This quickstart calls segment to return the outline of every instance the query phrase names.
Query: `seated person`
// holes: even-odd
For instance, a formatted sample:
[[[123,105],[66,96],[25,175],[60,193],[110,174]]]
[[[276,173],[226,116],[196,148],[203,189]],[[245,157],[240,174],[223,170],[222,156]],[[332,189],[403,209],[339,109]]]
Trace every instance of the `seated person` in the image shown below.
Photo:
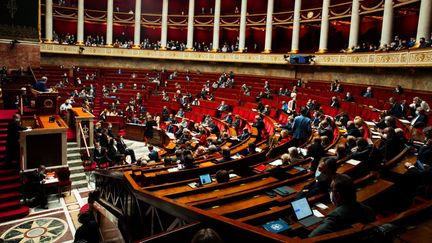
[[[329,213],[323,222],[309,234],[309,237],[313,237],[342,230],[348,228],[355,223],[361,223],[366,224],[375,221],[375,214],[371,208],[362,204],[362,203],[357,202],[356,195],[356,189],[352,179],[348,175],[342,174],[336,174],[333,179],[330,186],[330,198],[332,202],[336,207],[331,213]]]
[[[232,160],[231,155],[231,151],[229,147],[223,147],[222,150],[222,154],[223,158],[217,160],[217,163],[220,163],[230,161]]]
[[[44,165],[40,165],[38,168],[29,174],[28,179],[27,185],[28,187],[28,192],[33,194],[32,195],[36,197],[30,202],[34,202],[35,205],[39,205],[39,207],[44,209],[48,209],[47,203],[47,196],[45,191],[45,187],[43,185],[45,181],[46,176],[45,171],[46,173],[46,169]]]
[[[262,119],[258,114],[256,117],[255,115],[255,121],[252,125],[252,126],[257,128],[258,132],[258,133],[257,137],[261,137],[263,129],[265,128],[265,125]]]
[[[115,139],[113,138],[109,138],[109,140],[107,148],[108,152],[108,156],[109,160],[115,163],[115,164],[120,163],[122,163],[125,157],[125,155],[121,153],[120,152],[117,147],[117,143]],[[113,165],[111,164],[110,164],[111,166]]]
[[[381,146],[378,151],[382,154],[384,160],[386,161],[390,160],[400,153],[404,147],[399,138],[396,137],[396,133],[394,128],[390,127],[388,127],[384,129],[383,133]]]
[[[261,113],[265,115],[270,115],[271,109],[269,105],[265,105],[264,108]]]
[[[290,132],[292,132],[293,125],[294,119],[294,118],[292,115],[288,116],[288,119],[286,124],[279,127],[286,130]]]
[[[247,127],[244,127],[243,130],[243,132],[237,136],[237,137],[239,141],[243,141],[247,139],[250,135],[249,131]]]
[[[333,136],[334,136],[333,132],[333,128],[331,126],[327,121],[328,120],[322,120],[319,125],[317,131],[318,129],[318,134],[321,136],[327,136],[331,142],[332,140],[333,142]]]
[[[195,161],[193,156],[189,154],[185,156],[184,155],[184,160],[183,169],[189,169],[194,168],[197,166],[194,163]]]
[[[320,136],[321,140],[321,144],[324,148],[330,145],[331,143],[331,139],[330,141],[329,137],[325,136]]]
[[[232,121],[232,125],[235,129],[239,129],[241,125],[241,120],[239,115],[235,115],[235,118],[233,122]]]
[[[228,182],[230,179],[228,171],[224,170],[220,170],[216,172],[216,180],[219,184],[220,183]]]
[[[46,86],[47,81],[47,77],[45,76],[44,76],[40,79],[42,80],[39,80],[35,83],[34,88],[36,91],[43,92],[47,92],[49,91]]]
[[[160,160],[160,158],[158,152],[153,149],[155,148],[151,145],[149,146],[148,147],[149,152],[148,156],[151,162],[152,161],[159,162]]]
[[[286,129],[282,130],[280,133],[280,136],[278,144],[283,144],[291,140],[291,136],[290,138],[288,130],[284,130]]]
[[[413,128],[423,128],[427,126],[428,122],[428,117],[425,113],[425,111],[422,107],[418,107],[416,110],[415,114],[416,114],[412,120],[411,119],[411,124]]]
[[[367,87],[366,91],[364,92],[362,96],[366,98],[373,98],[372,87],[368,86],[370,87]]]
[[[432,166],[432,127],[428,127],[422,130],[425,136],[425,142],[423,146],[418,149],[418,153],[417,158],[421,163],[426,164],[430,166]]]
[[[299,152],[298,148],[296,147],[290,147],[289,149],[288,147],[288,152],[289,158],[287,159],[288,163],[294,163],[304,159],[302,155]]]
[[[305,186],[295,197],[298,198],[307,197],[307,198],[323,193],[327,194],[330,187],[330,185],[333,179],[336,174],[337,166],[337,162],[335,158],[322,158],[318,166],[317,170],[315,174],[315,180],[311,183]]]
[[[231,112],[227,114],[221,119],[231,125],[233,121],[232,117],[232,113]]]
[[[93,154],[93,159],[97,164],[99,167],[101,163],[111,162],[107,155],[107,150],[100,145],[100,142],[95,142],[95,146]]]
[[[324,148],[321,143],[322,141],[320,137],[317,137],[313,139],[313,143],[307,147],[307,157],[312,157],[313,159],[311,162],[311,166],[310,170],[314,172],[315,172],[318,166],[319,162],[324,155],[325,157],[325,152]]]
[[[359,137],[362,137],[362,135],[360,131],[355,125],[353,121],[348,121],[347,124],[346,128],[347,132],[347,135],[357,137],[355,138]]]
[[[131,163],[135,163],[136,161],[135,153],[133,149],[128,148],[126,143],[124,141],[122,136],[120,136],[117,140],[117,147],[120,153],[127,155],[129,155],[131,159]]]
[[[250,142],[248,145],[248,148],[241,154],[244,156],[248,156],[256,153],[257,152],[256,149],[256,144],[254,142]]]

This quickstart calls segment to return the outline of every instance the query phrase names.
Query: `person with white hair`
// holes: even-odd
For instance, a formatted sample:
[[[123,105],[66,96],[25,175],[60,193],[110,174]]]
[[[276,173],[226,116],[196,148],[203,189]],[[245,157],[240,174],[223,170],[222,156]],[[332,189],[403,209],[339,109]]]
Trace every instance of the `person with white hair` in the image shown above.
[[[39,79],[34,86],[34,89],[40,92],[48,92],[48,90],[46,86],[46,85],[48,78],[45,76],[43,76],[40,81]]]

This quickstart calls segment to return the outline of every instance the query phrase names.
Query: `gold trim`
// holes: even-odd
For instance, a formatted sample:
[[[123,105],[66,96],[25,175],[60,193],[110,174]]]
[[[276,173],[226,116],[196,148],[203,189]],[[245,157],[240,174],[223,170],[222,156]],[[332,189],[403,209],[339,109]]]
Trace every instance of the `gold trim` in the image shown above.
[[[233,63],[256,64],[286,65],[286,61],[281,53],[270,54],[258,53],[231,53],[168,51],[144,50],[127,49],[123,48],[95,47],[86,47],[85,55],[92,56],[133,58],[174,60],[185,61],[210,62],[228,62]],[[341,53],[315,54],[315,66],[332,66],[337,67],[341,66],[348,67],[393,67],[397,68],[404,67],[432,67],[432,49],[428,48],[418,48],[406,50],[387,52],[348,53]],[[42,43],[40,47],[42,55],[46,54],[71,55],[79,56],[79,46]]]
[[[291,51],[287,53],[291,54],[298,54],[299,52],[299,50],[291,50]]]
[[[320,49],[315,53],[324,54],[322,53],[327,53],[327,49]]]
[[[239,48],[237,52],[239,53],[243,53],[244,51],[244,49],[240,48]]]
[[[271,53],[271,49],[265,49],[262,53],[266,54]]]
[[[193,48],[186,48],[185,51],[188,52],[192,52],[193,50]]]
[[[161,46],[159,49],[159,50],[164,51],[168,50],[167,49],[166,46]]]

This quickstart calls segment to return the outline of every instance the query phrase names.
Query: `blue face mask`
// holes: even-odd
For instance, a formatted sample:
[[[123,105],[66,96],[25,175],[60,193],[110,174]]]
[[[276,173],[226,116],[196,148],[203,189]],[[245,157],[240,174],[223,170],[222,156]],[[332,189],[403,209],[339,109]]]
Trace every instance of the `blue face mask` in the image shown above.
[[[315,178],[316,178],[321,175],[321,172],[317,169],[315,173]]]

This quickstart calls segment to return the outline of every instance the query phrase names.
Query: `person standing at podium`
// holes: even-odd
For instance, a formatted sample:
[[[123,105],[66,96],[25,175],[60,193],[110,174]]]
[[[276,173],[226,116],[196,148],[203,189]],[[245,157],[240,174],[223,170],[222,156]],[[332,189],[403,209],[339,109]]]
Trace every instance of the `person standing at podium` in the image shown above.
[[[9,123],[7,131],[6,152],[7,150],[6,161],[7,163],[11,163],[14,161],[19,161],[20,152],[20,148],[19,139],[20,135],[19,132],[27,129],[21,125],[21,116],[18,114],[14,114],[12,118],[14,119]]]
[[[153,127],[157,126],[157,124],[153,119],[151,115],[147,116],[145,124],[144,141],[145,146],[147,146],[148,142],[148,139],[152,139],[153,137]]]
[[[47,92],[49,91],[46,86],[47,81],[47,77],[44,76],[40,79],[42,80],[39,80],[35,83],[34,88],[36,90],[40,92]]]

